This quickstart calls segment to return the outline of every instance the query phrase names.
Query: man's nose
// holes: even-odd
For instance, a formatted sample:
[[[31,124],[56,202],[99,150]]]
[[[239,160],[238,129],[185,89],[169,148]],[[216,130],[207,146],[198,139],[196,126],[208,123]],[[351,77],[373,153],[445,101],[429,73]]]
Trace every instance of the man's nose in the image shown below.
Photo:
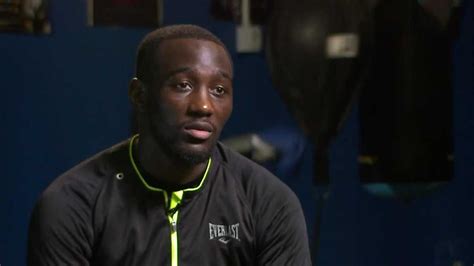
[[[213,112],[213,107],[211,99],[211,95],[209,95],[209,90],[206,88],[201,88],[198,90],[196,90],[192,93],[189,106],[189,111],[191,114],[203,116],[208,116],[212,114]]]

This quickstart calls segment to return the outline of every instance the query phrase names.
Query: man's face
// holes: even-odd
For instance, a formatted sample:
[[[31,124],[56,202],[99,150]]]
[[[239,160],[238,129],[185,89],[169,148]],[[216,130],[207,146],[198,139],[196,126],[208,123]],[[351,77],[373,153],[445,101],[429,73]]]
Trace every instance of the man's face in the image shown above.
[[[163,41],[155,54],[159,71],[159,76],[154,78],[147,96],[147,114],[150,132],[156,142],[166,155],[193,164],[202,163],[209,158],[223,127],[228,119],[232,111],[232,64],[224,48],[211,41],[192,39],[174,39]]]

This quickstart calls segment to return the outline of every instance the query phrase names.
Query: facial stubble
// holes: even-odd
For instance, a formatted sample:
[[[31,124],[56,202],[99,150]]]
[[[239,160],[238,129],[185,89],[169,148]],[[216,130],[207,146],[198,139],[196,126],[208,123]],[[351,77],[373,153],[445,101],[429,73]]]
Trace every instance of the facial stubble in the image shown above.
[[[160,129],[157,123],[161,123],[160,118],[156,117],[149,112],[147,114],[147,121],[150,132],[155,142],[163,152],[165,154],[175,161],[189,165],[195,165],[200,164],[205,162],[209,159],[216,144],[217,138],[210,139],[211,144],[207,146],[205,150],[195,151],[186,147],[185,142],[186,141],[181,138],[180,134],[166,134],[166,129]]]

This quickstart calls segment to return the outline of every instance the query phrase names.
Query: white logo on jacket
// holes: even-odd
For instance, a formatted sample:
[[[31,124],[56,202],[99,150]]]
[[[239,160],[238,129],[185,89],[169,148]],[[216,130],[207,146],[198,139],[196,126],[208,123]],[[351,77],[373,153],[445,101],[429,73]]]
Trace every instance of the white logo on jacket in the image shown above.
[[[209,239],[211,240],[216,239],[225,244],[226,244],[232,239],[234,239],[240,241],[239,236],[239,223],[228,225],[215,224],[209,223]]]

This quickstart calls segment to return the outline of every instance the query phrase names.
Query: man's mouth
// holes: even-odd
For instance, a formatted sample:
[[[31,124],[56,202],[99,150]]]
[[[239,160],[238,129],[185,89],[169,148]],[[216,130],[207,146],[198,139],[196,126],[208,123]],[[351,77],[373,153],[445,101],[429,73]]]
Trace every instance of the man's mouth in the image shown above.
[[[185,133],[190,137],[194,139],[201,140],[206,140],[210,138],[212,134],[213,130],[213,125],[208,122],[192,122],[187,124],[186,124],[184,128]]]

